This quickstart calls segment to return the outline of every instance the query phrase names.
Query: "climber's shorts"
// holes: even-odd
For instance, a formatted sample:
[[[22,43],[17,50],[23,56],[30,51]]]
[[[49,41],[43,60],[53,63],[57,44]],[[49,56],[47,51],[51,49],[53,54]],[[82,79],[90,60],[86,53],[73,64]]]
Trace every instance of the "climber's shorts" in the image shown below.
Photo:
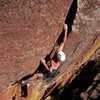
[[[44,76],[46,78],[53,78],[59,74],[60,72],[58,69],[57,70],[53,70],[52,72],[45,73]]]

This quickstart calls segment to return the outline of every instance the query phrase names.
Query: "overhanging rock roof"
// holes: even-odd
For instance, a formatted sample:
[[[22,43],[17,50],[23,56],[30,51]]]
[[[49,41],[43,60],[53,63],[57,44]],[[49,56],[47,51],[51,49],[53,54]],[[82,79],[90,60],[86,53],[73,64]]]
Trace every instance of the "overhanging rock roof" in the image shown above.
[[[34,72],[38,65],[41,58],[45,57],[51,50],[58,37],[62,30],[65,19],[65,17],[67,14],[68,10],[70,7],[72,0],[58,0],[60,1],[54,0],[25,0],[21,1],[21,0],[14,1],[8,0],[3,0],[5,1],[0,1],[0,90],[4,89],[4,88],[12,82],[13,82],[19,79],[23,76],[31,72]]]

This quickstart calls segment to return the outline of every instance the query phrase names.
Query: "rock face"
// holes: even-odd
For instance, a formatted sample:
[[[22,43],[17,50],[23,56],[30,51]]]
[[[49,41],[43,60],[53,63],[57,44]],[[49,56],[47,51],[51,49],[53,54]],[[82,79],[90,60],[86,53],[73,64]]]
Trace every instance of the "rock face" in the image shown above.
[[[39,63],[40,58],[44,56],[50,52],[56,40],[58,45],[60,38],[58,38],[59,34],[61,33],[64,22],[68,24],[69,33],[68,36],[64,50],[64,51],[66,55],[66,60],[62,65],[60,68],[60,73],[56,78],[49,80],[51,79],[41,79],[33,81],[29,87],[24,87],[24,92],[26,95],[26,97],[21,97],[21,91],[20,93],[21,86],[17,83],[14,84],[1,93],[2,100],[6,100],[6,97],[10,99],[19,100],[24,100],[22,99],[31,100],[38,100],[42,99],[44,100],[55,88],[60,89],[66,85],[70,84],[75,77],[77,76],[84,66],[81,65],[85,64],[98,49],[100,46],[100,31],[99,27],[100,22],[99,17],[100,19],[100,11],[99,6],[100,2],[97,0],[84,0],[86,1],[80,0],[60,0],[55,1],[49,0],[41,2],[38,0],[37,1],[33,0],[34,1],[30,0],[26,2],[18,1],[12,6],[13,5],[10,6],[10,1],[5,4],[7,6],[3,5],[4,3],[1,2],[2,6],[2,10],[1,11],[4,15],[3,11],[9,14],[10,17],[7,17],[7,18],[14,17],[12,23],[8,21],[4,20],[2,21],[5,21],[1,24],[1,34],[2,38],[0,43],[2,44],[1,47],[2,47],[0,51],[2,57],[0,58],[1,68],[2,68],[0,77],[4,77],[1,82],[2,87],[3,86],[7,86],[8,82],[10,83],[28,73],[32,71],[31,70],[35,71]],[[3,67],[6,67],[6,65],[10,70],[5,71]],[[93,59],[97,59],[99,57],[95,55],[91,58]],[[19,8],[19,12],[17,16],[16,9]],[[12,17],[12,11],[10,10],[13,10],[13,13],[16,13]],[[5,82],[6,78],[10,79]],[[17,18],[19,18],[19,22],[18,23]],[[27,12],[31,13],[29,14],[25,13]],[[9,22],[9,24],[5,24],[5,23]],[[29,6],[31,1],[31,6]],[[10,7],[13,8],[13,9],[10,9]],[[2,17],[4,18],[6,19],[6,17]],[[49,40],[49,42],[46,41]],[[22,6],[17,6],[20,5]],[[9,9],[6,8],[8,7]],[[24,14],[21,13],[23,12]],[[15,32],[16,34],[13,33]]]
[[[31,72],[34,72],[37,67],[38,67],[40,59],[46,56],[51,50],[58,37],[62,30],[65,18],[67,14],[69,8],[71,4],[72,0],[25,0],[18,0],[14,1],[10,0],[0,0],[0,91],[3,89],[12,82],[13,82],[19,79],[25,75]]]

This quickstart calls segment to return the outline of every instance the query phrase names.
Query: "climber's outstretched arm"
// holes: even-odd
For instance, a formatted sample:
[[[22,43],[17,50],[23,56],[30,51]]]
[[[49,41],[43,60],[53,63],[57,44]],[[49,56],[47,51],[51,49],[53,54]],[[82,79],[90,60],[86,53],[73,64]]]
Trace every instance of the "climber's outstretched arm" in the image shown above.
[[[64,24],[64,36],[62,40],[58,49],[58,51],[62,51],[64,47],[64,45],[66,41],[68,28],[67,24]]]

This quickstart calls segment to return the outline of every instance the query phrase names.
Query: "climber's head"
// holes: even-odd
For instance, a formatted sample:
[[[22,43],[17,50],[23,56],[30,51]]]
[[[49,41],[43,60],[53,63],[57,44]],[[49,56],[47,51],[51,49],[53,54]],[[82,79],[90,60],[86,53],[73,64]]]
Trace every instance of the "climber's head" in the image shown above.
[[[57,60],[59,61],[63,61],[61,62],[65,61],[66,57],[64,52],[63,51],[59,51],[57,55]]]

